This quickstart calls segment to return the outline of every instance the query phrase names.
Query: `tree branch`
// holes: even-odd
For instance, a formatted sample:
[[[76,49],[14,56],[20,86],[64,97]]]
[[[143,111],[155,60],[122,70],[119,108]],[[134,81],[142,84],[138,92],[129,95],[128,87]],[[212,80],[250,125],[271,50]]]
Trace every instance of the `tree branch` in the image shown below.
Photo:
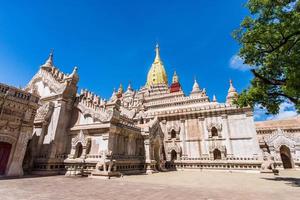
[[[275,51],[284,45],[289,41],[289,39],[297,35],[300,35],[300,31],[298,31],[294,32],[295,33],[289,35],[289,36],[284,37],[277,46],[272,48],[271,50],[267,50],[260,53],[271,53]]]
[[[266,84],[275,85],[285,85],[286,83],[286,79],[283,80],[269,79],[256,72],[255,69],[251,69],[251,71],[254,75],[256,77],[260,79],[266,83]]]
[[[293,103],[297,105],[300,103],[299,100],[300,99],[295,98],[285,94],[276,92],[272,92],[274,93],[270,93],[269,95],[276,96],[280,96],[284,97],[288,99]]]

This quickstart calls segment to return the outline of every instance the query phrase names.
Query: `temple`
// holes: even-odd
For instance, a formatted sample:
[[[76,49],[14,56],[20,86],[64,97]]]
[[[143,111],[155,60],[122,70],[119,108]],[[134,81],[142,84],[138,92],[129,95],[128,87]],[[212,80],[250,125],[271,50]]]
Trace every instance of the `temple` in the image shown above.
[[[138,90],[134,90],[130,84],[124,89],[122,85],[116,90],[114,89],[110,99],[106,100],[93,92],[86,89],[78,90],[79,74],[76,66],[69,75],[62,72],[54,65],[53,52],[33,77],[24,90],[38,99],[38,109],[32,124],[32,133],[27,142],[26,154],[22,158],[24,172],[34,174],[64,174],[68,176],[79,175],[103,176],[111,174],[128,174],[145,173],[149,174],[161,171],[185,169],[254,170],[259,170],[265,156],[272,155],[280,168],[300,168],[300,135],[299,116],[287,122],[254,122],[252,109],[248,107],[238,108],[234,103],[238,94],[231,79],[228,86],[228,93],[225,102],[218,102],[215,95],[211,99],[207,96],[205,88],[200,87],[196,79],[188,95],[182,90],[179,76],[175,71],[170,84],[168,84],[168,77],[160,53],[159,45],[155,46],[156,55],[148,73],[145,85]],[[2,168],[3,174],[9,175],[8,164],[4,163]],[[7,145],[14,142],[6,141]],[[4,144],[0,139],[0,145]]]

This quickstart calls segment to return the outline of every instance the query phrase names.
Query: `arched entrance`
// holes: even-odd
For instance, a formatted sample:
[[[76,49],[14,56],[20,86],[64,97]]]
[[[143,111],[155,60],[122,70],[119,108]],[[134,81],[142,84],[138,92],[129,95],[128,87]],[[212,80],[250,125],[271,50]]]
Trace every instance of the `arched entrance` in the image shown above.
[[[213,152],[214,161],[215,160],[220,160],[221,158],[221,151],[219,149],[215,149]]]
[[[291,155],[290,150],[287,146],[283,145],[280,148],[280,154],[283,165],[283,168],[286,169],[292,168],[292,159]]]
[[[6,167],[8,162],[11,150],[12,145],[8,143],[4,142],[0,142],[0,175],[6,174],[5,173]]]
[[[177,160],[177,152],[174,150],[172,150],[171,153],[171,161],[173,161]]]

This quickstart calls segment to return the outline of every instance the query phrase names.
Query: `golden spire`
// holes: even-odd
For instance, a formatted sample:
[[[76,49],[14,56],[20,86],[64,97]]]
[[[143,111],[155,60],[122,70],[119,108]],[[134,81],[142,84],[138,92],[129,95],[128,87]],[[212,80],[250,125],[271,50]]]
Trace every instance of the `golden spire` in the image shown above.
[[[154,85],[165,84],[167,85],[168,84],[167,75],[162,61],[160,57],[160,53],[159,46],[157,43],[155,49],[156,55],[153,63],[148,73],[146,86],[149,87]]]

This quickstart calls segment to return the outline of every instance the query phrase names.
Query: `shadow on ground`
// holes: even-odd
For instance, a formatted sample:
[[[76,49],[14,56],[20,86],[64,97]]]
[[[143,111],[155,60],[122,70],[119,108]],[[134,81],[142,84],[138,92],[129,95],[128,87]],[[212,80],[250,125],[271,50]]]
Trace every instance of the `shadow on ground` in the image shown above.
[[[281,181],[286,182],[287,185],[290,185],[294,187],[300,187],[300,178],[288,177],[276,177],[272,178],[261,178],[263,179],[273,181]]]
[[[0,181],[3,180],[19,179],[36,178],[46,177],[55,176],[64,176],[62,175],[25,175],[23,176],[4,176],[0,177]]]

